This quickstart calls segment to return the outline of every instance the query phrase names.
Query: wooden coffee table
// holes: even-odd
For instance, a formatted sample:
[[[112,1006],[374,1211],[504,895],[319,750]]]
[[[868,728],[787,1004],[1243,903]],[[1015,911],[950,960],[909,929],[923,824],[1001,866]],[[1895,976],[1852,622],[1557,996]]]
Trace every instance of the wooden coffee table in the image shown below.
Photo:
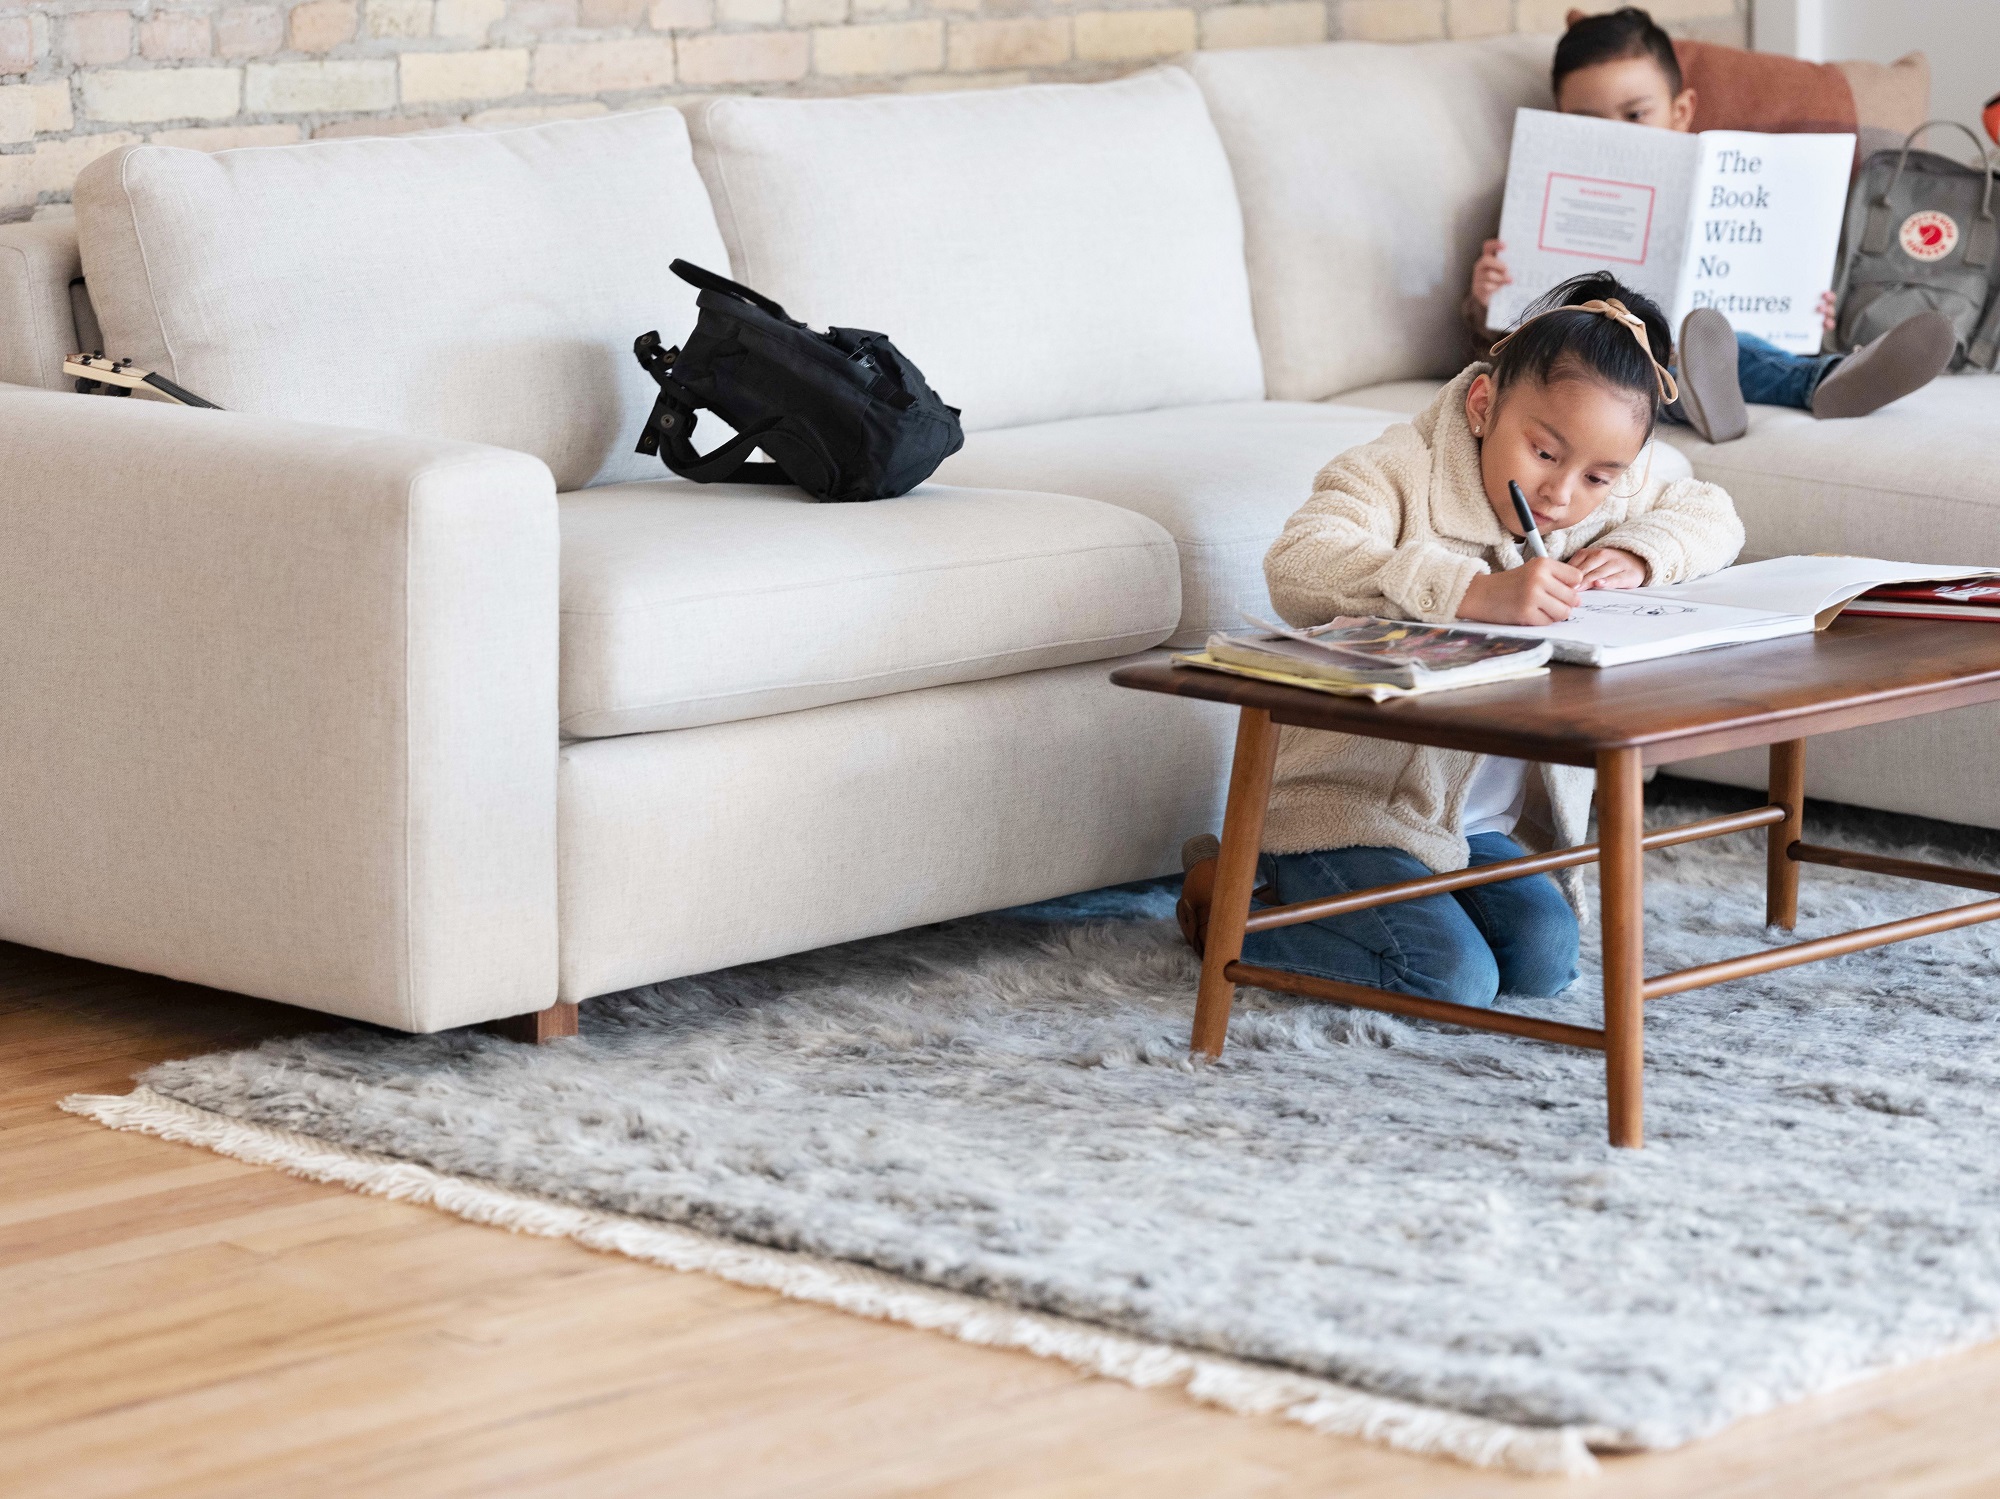
[[[1987,892],[2000,892],[2000,876],[1801,842],[1805,741],[1814,735],[2000,700],[2000,628],[1980,622],[1840,618],[1826,632],[1605,670],[1558,666],[1542,677],[1379,704],[1163,663],[1118,668],[1110,680],[1123,687],[1229,703],[1241,709],[1191,1043],[1193,1053],[1220,1056],[1236,984],[1604,1051],[1611,1144],[1636,1148],[1643,1143],[1643,1009],[1645,1002],[1733,979],[1996,919],[1999,898],[1649,977],[1643,973],[1643,852],[1759,827],[1767,828],[1767,922],[1788,930],[1796,924],[1800,864],[1834,865]],[[1250,909],[1280,724],[1596,769],[1599,843],[1291,905]],[[1602,1029],[1570,1025],[1248,965],[1240,961],[1244,934],[1594,861],[1600,865],[1604,963]],[[1770,746],[1770,805],[1647,834],[1643,827],[1642,778],[1644,768],[1751,746]]]

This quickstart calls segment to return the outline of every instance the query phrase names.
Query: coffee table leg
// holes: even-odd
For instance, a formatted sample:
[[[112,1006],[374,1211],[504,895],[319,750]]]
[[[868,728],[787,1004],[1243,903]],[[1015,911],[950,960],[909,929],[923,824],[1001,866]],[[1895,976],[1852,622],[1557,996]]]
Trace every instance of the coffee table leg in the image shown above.
[[[1804,768],[1806,741],[1802,739],[1771,744],[1769,752],[1769,796],[1772,803],[1786,808],[1786,819],[1769,827],[1767,838],[1767,924],[1790,931],[1797,923],[1800,865],[1788,856],[1788,847],[1802,838],[1802,813],[1804,794]]]
[[[1226,967],[1240,958],[1270,791],[1279,732],[1265,710],[1244,707],[1240,714],[1217,868],[1204,947],[1204,957],[1190,1051],[1218,1058],[1223,1051],[1235,984],[1224,976]]]
[[[1600,826],[1601,907],[1603,924],[1603,1012],[1610,1144],[1635,1149],[1643,1145],[1643,769],[1638,749],[1600,751],[1597,760],[1597,797]]]

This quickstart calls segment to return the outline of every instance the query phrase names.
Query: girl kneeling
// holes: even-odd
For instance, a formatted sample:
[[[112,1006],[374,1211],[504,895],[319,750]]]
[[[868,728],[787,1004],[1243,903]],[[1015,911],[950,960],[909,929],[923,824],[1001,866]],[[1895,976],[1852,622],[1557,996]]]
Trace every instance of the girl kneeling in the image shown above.
[[[1607,274],[1576,277],[1540,301],[1515,332],[1449,384],[1425,413],[1329,463],[1266,557],[1265,571],[1276,610],[1296,627],[1347,615],[1541,625],[1566,619],[1585,590],[1677,583],[1729,565],[1745,535],[1726,493],[1692,478],[1652,487],[1638,465],[1672,386],[1669,330],[1656,305]],[[1584,841],[1592,786],[1592,771],[1289,727],[1282,731],[1260,874],[1286,904],[1504,860]],[[1581,882],[1570,869],[1562,885],[1540,874],[1251,935],[1243,953],[1247,962],[1474,1006],[1491,1006],[1499,994],[1552,995],[1575,979]],[[1514,480],[1528,497],[1549,557],[1526,557],[1508,486]]]

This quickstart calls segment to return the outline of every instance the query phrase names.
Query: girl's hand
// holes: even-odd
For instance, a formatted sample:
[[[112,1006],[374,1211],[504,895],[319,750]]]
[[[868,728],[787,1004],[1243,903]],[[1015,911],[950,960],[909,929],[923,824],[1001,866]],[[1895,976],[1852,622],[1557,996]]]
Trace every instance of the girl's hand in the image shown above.
[[[1482,308],[1488,307],[1498,290],[1513,280],[1501,257],[1504,247],[1503,241],[1496,238],[1484,241],[1481,254],[1473,267],[1470,291],[1471,299]]]
[[[1458,618],[1497,624],[1542,625],[1562,622],[1571,615],[1581,587],[1582,574],[1575,566],[1552,559],[1536,558],[1515,569],[1475,577],[1468,586],[1458,610]]]
[[[1818,304],[1818,310],[1826,330],[1834,330],[1837,324],[1837,298],[1832,290],[1821,292]]]
[[[1571,562],[1581,575],[1580,589],[1626,589],[1646,586],[1648,572],[1646,563],[1634,554],[1613,548],[1588,548],[1573,555]]]

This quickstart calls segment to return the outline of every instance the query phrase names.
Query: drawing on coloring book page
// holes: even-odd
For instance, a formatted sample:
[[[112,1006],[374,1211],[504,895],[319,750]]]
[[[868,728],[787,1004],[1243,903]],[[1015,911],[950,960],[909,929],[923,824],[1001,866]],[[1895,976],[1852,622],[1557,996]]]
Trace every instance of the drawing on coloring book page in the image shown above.
[[[1617,666],[1718,647],[1810,633],[1830,623],[1841,608],[1868,589],[1894,584],[1959,582],[2000,577],[2000,567],[1910,564],[1868,558],[1791,556],[1738,565],[1687,583],[1582,595],[1570,618],[1559,624],[1532,627],[1453,621],[1453,630],[1550,641],[1555,661],[1597,667]]]
[[[1575,612],[1610,616],[1655,618],[1696,613],[1696,606],[1683,604],[1656,602],[1628,596],[1623,597],[1594,591],[1582,597],[1575,606]]]

